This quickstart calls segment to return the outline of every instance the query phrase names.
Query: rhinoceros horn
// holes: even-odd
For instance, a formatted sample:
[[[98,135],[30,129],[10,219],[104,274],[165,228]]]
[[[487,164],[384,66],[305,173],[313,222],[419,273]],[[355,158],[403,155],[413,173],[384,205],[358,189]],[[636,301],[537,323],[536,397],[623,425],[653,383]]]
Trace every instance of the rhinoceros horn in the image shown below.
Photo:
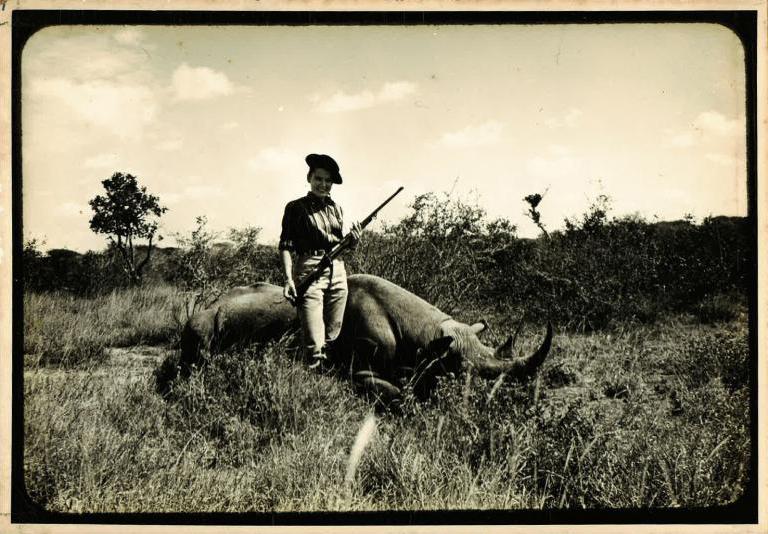
[[[519,379],[527,377],[531,375],[538,369],[545,359],[550,349],[553,332],[551,322],[548,322],[545,338],[541,345],[536,352],[529,356],[510,360],[502,360],[500,357],[508,354],[512,343],[512,338],[510,338],[496,350],[494,356],[486,358],[476,364],[476,367],[480,375],[487,377],[495,377],[502,373],[506,373],[510,377]]]

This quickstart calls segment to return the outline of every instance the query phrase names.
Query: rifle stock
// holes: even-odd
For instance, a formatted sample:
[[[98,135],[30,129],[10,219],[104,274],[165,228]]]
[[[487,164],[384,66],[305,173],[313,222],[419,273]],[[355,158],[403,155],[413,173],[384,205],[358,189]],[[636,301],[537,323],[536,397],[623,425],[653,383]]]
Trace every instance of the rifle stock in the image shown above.
[[[350,247],[352,242],[351,233],[349,233],[327,253],[326,253],[321,261],[315,269],[300,280],[296,287],[297,295],[301,298],[306,291],[320,276],[325,269],[331,265],[332,261],[338,257],[343,252]],[[377,215],[379,211],[385,207],[395,196],[404,189],[401,185],[396,191],[376,208],[359,223],[362,230],[370,224]]]

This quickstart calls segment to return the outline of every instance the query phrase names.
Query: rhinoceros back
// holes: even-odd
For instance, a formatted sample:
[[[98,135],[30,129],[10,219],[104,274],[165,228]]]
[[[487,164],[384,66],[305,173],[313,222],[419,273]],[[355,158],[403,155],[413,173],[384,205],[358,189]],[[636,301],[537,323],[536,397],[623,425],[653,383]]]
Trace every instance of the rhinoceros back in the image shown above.
[[[450,318],[450,316],[420,297],[401,287],[387,280],[373,275],[363,274],[357,274],[349,277],[349,298],[348,305],[354,311],[358,300],[373,299],[387,312],[396,315],[396,319],[400,319],[403,325],[410,325],[418,330],[425,323],[439,322]]]
[[[209,308],[199,311],[190,318],[182,332],[180,361],[183,369],[193,364],[198,365],[202,363],[202,352],[224,350],[236,343],[251,341],[266,341],[280,337],[296,325],[296,315],[294,309],[283,297],[281,288],[270,283],[259,283],[249,286],[238,286],[219,297]]]
[[[360,274],[349,276],[349,295],[342,334],[346,336],[346,343],[354,343],[353,337],[366,338],[389,352],[388,359],[394,357],[393,352],[398,348],[406,347],[411,348],[423,347],[432,340],[440,324],[451,317],[418,296],[395,284],[384,279],[371,275]]]
[[[224,349],[235,343],[251,341],[266,341],[279,338],[297,325],[297,318],[295,309],[286,300],[283,296],[282,288],[271,284],[260,284],[254,287],[253,291],[230,295],[220,303],[216,312],[214,328],[220,348]]]

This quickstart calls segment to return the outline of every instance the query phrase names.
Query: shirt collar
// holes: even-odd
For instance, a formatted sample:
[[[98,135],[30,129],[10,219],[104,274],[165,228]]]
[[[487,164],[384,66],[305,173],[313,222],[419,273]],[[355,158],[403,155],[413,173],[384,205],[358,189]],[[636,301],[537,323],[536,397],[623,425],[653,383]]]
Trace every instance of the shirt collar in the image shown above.
[[[308,192],[306,196],[311,205],[322,205],[320,206],[330,205],[332,206],[336,204],[329,196],[322,198],[315,195],[311,192]]]

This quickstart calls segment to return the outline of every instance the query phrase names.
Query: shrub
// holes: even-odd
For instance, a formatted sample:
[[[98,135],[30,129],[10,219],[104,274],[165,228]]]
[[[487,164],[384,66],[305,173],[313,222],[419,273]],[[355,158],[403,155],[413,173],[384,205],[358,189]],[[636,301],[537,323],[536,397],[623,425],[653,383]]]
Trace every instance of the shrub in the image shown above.
[[[347,254],[348,271],[377,274],[398,284],[453,314],[466,310],[501,312],[540,322],[550,318],[562,328],[589,331],[611,328],[623,322],[650,323],[669,313],[689,312],[705,323],[734,319],[740,312],[745,295],[753,282],[754,234],[746,218],[710,217],[698,224],[690,217],[679,221],[651,223],[638,216],[610,217],[610,199],[600,196],[583,215],[565,220],[564,230],[550,232],[537,239],[518,239],[515,227],[506,219],[489,220],[484,210],[469,200],[432,193],[416,197],[409,214],[396,224],[385,225],[381,232],[367,232],[356,252]],[[281,280],[280,256],[274,246],[257,244],[260,228],[231,229],[226,243],[217,242],[218,235],[208,230],[206,218],[198,217],[196,228],[187,236],[178,236],[181,249],[158,249],[153,257],[157,263],[145,278],[170,282],[187,291],[188,301],[177,313],[181,325],[195,310],[205,307],[231,286]],[[50,251],[44,256],[35,240],[27,243],[23,252],[25,289],[46,291],[61,288],[73,293],[94,296],[119,287],[121,276],[111,251],[81,255],[68,251]],[[536,201],[536,213],[545,208],[544,199],[529,195],[526,202]]]
[[[487,222],[484,210],[473,204],[451,198],[451,196],[429,193],[417,196],[411,207],[412,213],[396,224],[387,226],[381,234],[367,233],[349,263],[351,272],[366,272],[384,277],[449,310],[481,300],[497,270],[493,261],[493,254],[513,242],[516,228],[504,219]]]
[[[253,226],[240,229],[230,229],[228,236],[230,242],[222,243],[217,242],[218,234],[207,229],[207,217],[201,216],[196,218],[196,228],[188,235],[177,235],[176,238],[181,247],[169,260],[165,275],[167,280],[182,287],[190,296],[185,308],[186,320],[197,310],[207,307],[224,292],[234,286],[251,284],[261,281],[271,282],[281,278],[281,266],[278,252],[274,248],[258,244],[257,240],[261,229]]]

